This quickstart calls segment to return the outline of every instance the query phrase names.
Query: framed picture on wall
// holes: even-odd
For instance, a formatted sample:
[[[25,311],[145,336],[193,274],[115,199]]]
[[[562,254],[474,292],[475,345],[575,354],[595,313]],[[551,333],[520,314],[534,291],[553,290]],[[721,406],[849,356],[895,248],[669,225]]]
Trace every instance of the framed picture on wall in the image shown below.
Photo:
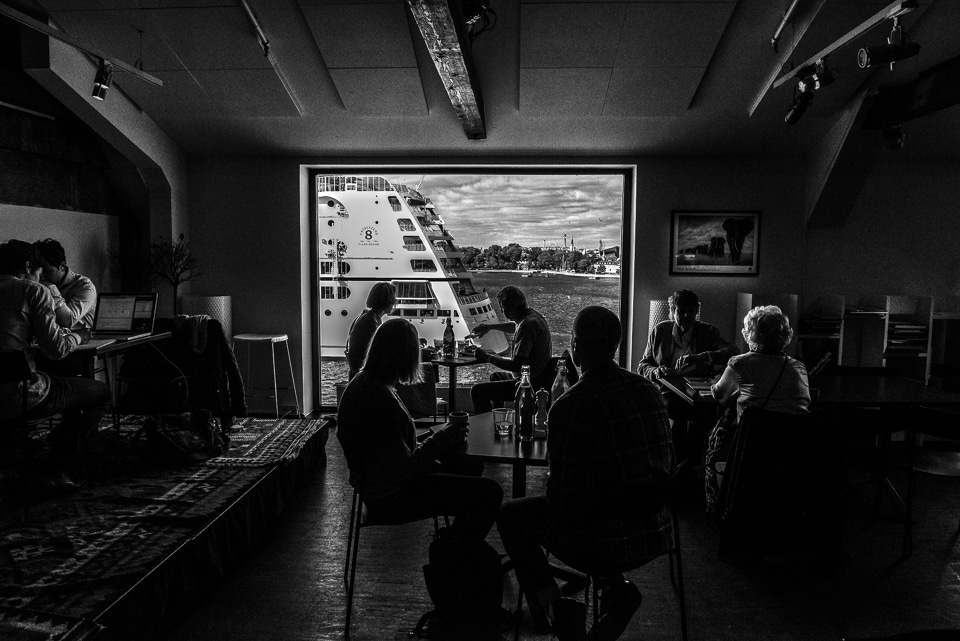
[[[671,237],[670,275],[722,275],[755,276],[759,274],[759,235],[760,211],[678,211],[672,211]]]

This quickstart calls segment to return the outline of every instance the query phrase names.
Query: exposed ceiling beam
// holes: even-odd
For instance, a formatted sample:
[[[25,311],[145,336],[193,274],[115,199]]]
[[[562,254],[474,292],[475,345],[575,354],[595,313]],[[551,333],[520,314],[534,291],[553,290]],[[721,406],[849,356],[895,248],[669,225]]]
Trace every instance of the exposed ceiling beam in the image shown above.
[[[483,101],[473,68],[470,39],[460,8],[459,0],[408,0],[409,6],[433,61],[467,137],[472,140],[485,139],[486,135],[483,113]]]
[[[46,24],[16,10],[4,4],[0,4],[0,14],[8,17],[28,27],[69,45],[89,55],[110,62],[118,70],[129,73],[140,79],[161,87],[164,83],[159,79],[131,65],[101,52],[62,31],[53,28]]]
[[[918,2],[914,0],[897,0],[866,20],[833,43],[812,56],[789,72],[785,74],[774,82],[773,88],[778,88],[802,73],[806,73],[811,66],[815,65],[817,61],[826,57],[884,21],[904,14],[918,8]]]
[[[826,0],[817,0],[809,10],[795,22],[792,36],[788,46],[780,50],[776,44],[779,40],[778,35],[782,29],[783,22],[772,40],[775,47],[775,51],[779,51],[774,65],[763,86],[751,103],[748,114],[752,116],[762,101],[772,88],[778,76],[787,62],[793,54],[796,47],[812,24]]]
[[[880,88],[880,92],[866,118],[863,127],[870,129],[882,129],[892,124],[900,123],[956,105],[960,102],[960,56],[955,57],[921,73],[918,78],[906,84],[890,88]]]

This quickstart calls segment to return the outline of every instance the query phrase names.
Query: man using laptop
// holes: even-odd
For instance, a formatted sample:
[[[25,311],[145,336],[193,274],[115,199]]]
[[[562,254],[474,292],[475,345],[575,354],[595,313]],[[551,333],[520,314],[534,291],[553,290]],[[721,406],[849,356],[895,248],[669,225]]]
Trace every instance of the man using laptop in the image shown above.
[[[39,252],[41,267],[41,283],[48,287],[54,298],[58,325],[71,329],[79,327],[90,329],[93,324],[98,292],[90,279],[71,270],[67,264],[64,249],[58,241],[48,238],[33,244]]]
[[[43,419],[62,413],[62,420],[50,433],[52,468],[50,478],[54,485],[66,488],[76,488],[83,475],[82,459],[86,446],[95,435],[109,396],[109,389],[104,383],[88,378],[54,376],[33,366],[36,351],[55,361],[67,356],[81,342],[78,334],[57,324],[53,297],[49,290],[39,283],[42,266],[39,254],[33,245],[19,240],[11,240],[0,245],[0,350],[24,351],[33,371],[31,380],[26,390],[22,390],[20,382],[0,384],[0,457],[10,457],[14,450],[12,423],[23,416],[23,393],[27,394],[27,420]],[[9,468],[9,460],[3,460],[1,468]]]

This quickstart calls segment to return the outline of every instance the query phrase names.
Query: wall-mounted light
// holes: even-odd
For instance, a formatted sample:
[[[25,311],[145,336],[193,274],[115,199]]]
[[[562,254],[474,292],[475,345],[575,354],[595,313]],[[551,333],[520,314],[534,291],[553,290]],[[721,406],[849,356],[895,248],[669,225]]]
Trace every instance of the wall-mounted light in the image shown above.
[[[98,69],[96,73],[92,97],[98,100],[104,100],[106,94],[112,82],[113,70],[113,65],[108,61],[100,58]]]
[[[794,125],[799,121],[812,102],[814,92],[833,82],[835,76],[826,66],[825,59],[820,59],[813,65],[801,70],[798,74],[800,78],[795,93],[795,99],[784,118],[785,124]]]

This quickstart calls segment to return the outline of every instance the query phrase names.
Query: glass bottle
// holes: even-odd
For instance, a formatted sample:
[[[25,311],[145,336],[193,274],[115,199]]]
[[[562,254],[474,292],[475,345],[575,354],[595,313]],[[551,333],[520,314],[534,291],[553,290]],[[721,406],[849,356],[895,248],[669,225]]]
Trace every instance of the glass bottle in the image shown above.
[[[536,412],[536,403],[530,377],[530,365],[523,365],[521,371],[521,380],[515,397],[516,426],[520,441],[527,442],[532,441],[534,430],[534,420]]]
[[[546,389],[542,388],[535,393],[537,410],[534,422],[534,438],[546,438],[547,434],[547,426],[548,410],[550,394]]]
[[[452,327],[451,319],[447,317],[445,322],[446,326],[443,333],[442,344],[443,355],[447,357],[455,356],[455,336]]]
[[[552,404],[570,388],[566,372],[566,364],[565,360],[561,358],[557,363],[556,369],[557,373],[551,388],[551,392],[550,399]]]

